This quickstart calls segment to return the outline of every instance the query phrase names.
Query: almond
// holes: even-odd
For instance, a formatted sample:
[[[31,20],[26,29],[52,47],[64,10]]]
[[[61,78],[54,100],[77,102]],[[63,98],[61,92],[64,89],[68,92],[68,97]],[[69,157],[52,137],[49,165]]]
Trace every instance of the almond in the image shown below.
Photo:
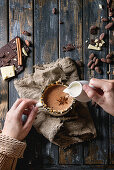
[[[95,62],[95,66],[98,65],[100,60],[97,58]]]
[[[94,57],[93,60],[94,63],[96,61],[96,57]]]
[[[29,47],[30,46],[30,42],[27,40],[25,40],[25,44]]]
[[[99,38],[101,40],[103,40],[105,36],[105,33],[102,33]]]
[[[94,57],[94,53],[91,53],[89,57],[90,60],[91,58],[91,61]]]
[[[89,60],[88,67],[90,68],[93,62],[92,59],[90,62]]]
[[[112,58],[113,55],[112,54],[108,54],[106,57],[106,59],[111,58]]]
[[[106,63],[110,64],[112,61],[112,60],[108,58],[107,60],[106,58]]]
[[[95,63],[94,62],[91,66],[92,71],[95,67]]]

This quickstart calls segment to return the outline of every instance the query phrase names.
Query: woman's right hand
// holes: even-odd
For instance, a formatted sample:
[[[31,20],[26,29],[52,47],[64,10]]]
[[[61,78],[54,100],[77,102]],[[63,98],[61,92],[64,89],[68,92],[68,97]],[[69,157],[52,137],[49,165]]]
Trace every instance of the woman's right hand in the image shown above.
[[[90,98],[103,108],[105,111],[114,116],[114,80],[98,79],[93,78],[92,80],[91,78],[89,85],[88,85],[84,85],[83,88],[83,89],[87,94],[89,98]],[[90,85],[94,86],[97,89],[94,89],[89,86]],[[102,90],[102,93],[99,93],[99,88],[101,92]]]

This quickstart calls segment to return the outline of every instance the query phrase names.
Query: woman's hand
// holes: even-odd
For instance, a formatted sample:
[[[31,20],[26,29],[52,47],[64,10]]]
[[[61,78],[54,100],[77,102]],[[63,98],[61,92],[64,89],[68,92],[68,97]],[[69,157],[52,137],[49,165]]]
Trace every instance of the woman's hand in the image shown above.
[[[22,140],[26,137],[30,130],[32,126],[34,120],[37,114],[38,108],[34,106],[36,105],[34,104],[38,103],[34,100],[26,99],[17,99],[17,100],[13,105],[12,107],[8,112],[6,116],[6,118],[3,129],[2,134],[16,139],[21,141]],[[28,118],[27,119],[27,120],[24,125],[22,121],[22,120],[22,114],[26,114]]]
[[[88,86],[88,85],[84,85],[83,88],[84,90],[87,94],[89,98],[90,98],[103,108],[105,111],[114,116],[114,80],[109,80],[101,79],[103,80],[93,78],[93,79],[90,80],[90,84],[89,85],[93,85],[96,89],[94,89]]]

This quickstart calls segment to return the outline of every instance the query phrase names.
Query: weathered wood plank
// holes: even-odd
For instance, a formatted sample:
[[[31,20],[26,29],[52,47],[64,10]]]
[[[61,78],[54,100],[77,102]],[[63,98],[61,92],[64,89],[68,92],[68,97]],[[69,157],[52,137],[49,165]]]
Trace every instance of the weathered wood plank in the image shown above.
[[[19,36],[24,40],[26,39],[32,42],[33,40],[33,12],[32,14],[33,7],[32,0],[27,0],[23,1],[19,0],[20,1],[14,0],[10,0],[9,3],[9,38],[10,40],[16,36],[18,35]],[[9,86],[9,108],[10,108],[18,97],[19,97],[17,93],[13,83],[14,79],[10,81]],[[31,73],[33,70],[32,65],[33,67],[33,53],[32,51],[27,59],[27,62],[25,71],[18,76],[19,78],[22,77],[23,77],[23,75],[27,73]],[[22,33],[25,29],[26,30],[31,33],[31,36],[29,37],[22,35]]]
[[[0,0],[0,48],[6,44],[8,39],[8,32],[7,25],[8,27],[7,12],[7,0],[1,1],[3,0]],[[8,83],[7,81],[3,81],[1,75],[0,76],[0,129],[4,128],[3,127],[5,116],[7,112],[8,108]]]
[[[52,13],[52,9],[55,8],[58,10],[58,5],[57,0],[35,0],[34,3],[34,53],[35,57],[34,61],[36,65],[37,64],[49,63],[52,61],[56,61],[58,58],[58,17],[59,19],[58,11],[56,15]],[[41,145],[42,150],[43,164],[58,164],[58,147],[55,145],[51,144],[48,140],[43,137],[42,138],[42,142],[41,140],[42,146]],[[42,162],[39,163],[42,164]]]
[[[91,71],[87,68],[88,58],[91,52],[94,52],[98,58],[105,58],[105,57],[107,53],[107,48],[105,47],[103,47],[102,51],[94,51],[90,50],[90,52],[87,48],[86,40],[95,38],[101,34],[102,32],[106,32],[104,28],[104,24],[101,23],[101,17],[106,17],[107,15],[107,6],[106,1],[96,0],[97,1],[91,0],[84,0],[83,3],[83,46],[84,44],[83,53],[85,65],[84,74],[85,79],[89,80],[91,77],[102,78],[107,78],[107,68],[106,64],[103,64],[103,75],[99,75],[93,71]],[[87,164],[107,164],[108,160],[108,114],[104,112],[101,108],[96,109],[91,107],[91,111],[92,115],[95,125],[97,132],[97,138],[90,143],[90,142],[85,144],[84,151],[84,163]],[[97,36],[91,36],[89,30],[91,25],[95,25],[99,27],[99,30]],[[103,10],[99,9],[99,4],[103,5],[104,9]],[[107,42],[107,39],[105,39],[105,42]]]
[[[73,1],[65,0],[59,0],[59,10],[60,14],[59,19],[59,58],[68,56],[75,60],[78,59],[84,60],[83,59],[82,52],[82,0],[71,0]],[[59,163],[62,164],[82,164],[83,162],[83,144],[77,144],[68,149],[65,150],[60,148],[59,151]],[[71,44],[75,44],[76,48],[74,51],[64,52],[63,51],[63,46],[70,43]],[[77,48],[77,46],[80,46],[81,48]],[[63,22],[63,24],[60,24],[60,22]]]
[[[109,150],[110,152],[109,151],[110,164],[114,164],[114,117],[112,116],[110,116],[109,119]],[[109,70],[110,74],[109,75],[109,79],[114,80],[114,64],[110,64],[112,65],[109,65]],[[109,32],[109,41],[112,40],[114,44],[114,30],[114,29],[110,31]],[[114,53],[114,45],[113,43],[112,46],[109,42],[109,53],[113,53],[112,52]],[[112,2],[111,8],[113,8],[114,10],[114,0]]]

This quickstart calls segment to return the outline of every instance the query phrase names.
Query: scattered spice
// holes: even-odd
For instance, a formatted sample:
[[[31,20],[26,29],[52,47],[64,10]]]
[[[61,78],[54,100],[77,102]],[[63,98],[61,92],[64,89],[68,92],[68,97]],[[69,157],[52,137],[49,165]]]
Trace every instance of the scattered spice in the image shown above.
[[[63,96],[65,97],[60,97],[57,101],[59,102],[59,106],[60,105],[68,104],[68,97]]]
[[[32,34],[27,31],[23,31],[22,34],[26,36],[32,36],[30,35]]]
[[[71,51],[75,49],[75,45],[73,44],[67,44],[64,48],[63,46],[63,50],[64,52]]]

